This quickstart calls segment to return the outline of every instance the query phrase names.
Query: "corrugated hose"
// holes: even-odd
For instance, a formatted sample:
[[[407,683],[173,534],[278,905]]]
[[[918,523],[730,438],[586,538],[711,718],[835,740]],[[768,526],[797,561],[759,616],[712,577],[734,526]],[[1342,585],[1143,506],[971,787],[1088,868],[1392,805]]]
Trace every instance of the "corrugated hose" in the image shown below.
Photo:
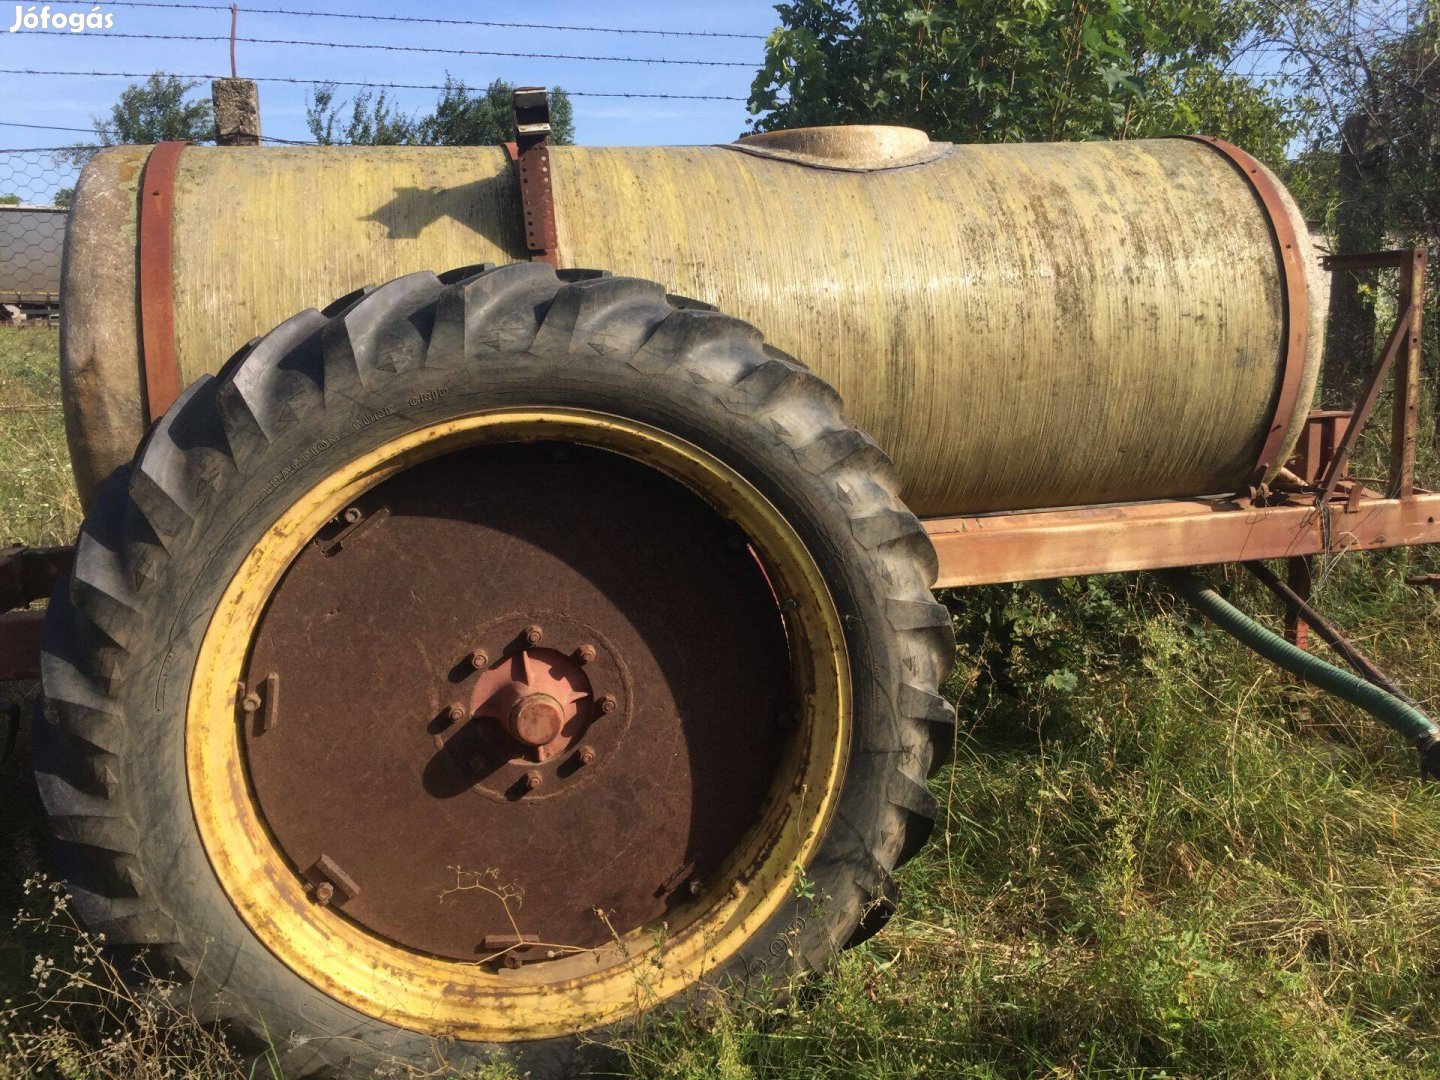
[[[1363,710],[1410,741],[1420,753],[1422,774],[1440,779],[1440,725],[1409,703],[1362,677],[1331,664],[1292,644],[1253,620],[1186,570],[1160,572],[1157,576],[1211,621],[1251,649],[1277,666]]]

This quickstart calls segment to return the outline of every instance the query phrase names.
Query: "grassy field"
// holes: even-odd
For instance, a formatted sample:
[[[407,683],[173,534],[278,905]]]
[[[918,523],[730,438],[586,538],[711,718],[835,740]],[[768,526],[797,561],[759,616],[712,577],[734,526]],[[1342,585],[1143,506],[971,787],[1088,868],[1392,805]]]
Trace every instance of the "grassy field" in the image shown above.
[[[1294,685],[1219,633],[1200,627],[1148,578],[1120,577],[1063,584],[1052,594],[1002,587],[949,596],[961,643],[951,693],[962,717],[955,760],[933,783],[946,817],[931,846],[903,872],[901,909],[885,931],[785,1001],[725,1003],[698,1016],[648,1016],[625,1051],[624,1075],[648,1078],[895,1077],[1409,1077],[1440,1074],[1440,790],[1418,783],[1414,759],[1397,738],[1348,707]],[[0,938],[1,995],[13,1000],[0,1025],[0,1077],[21,1075],[47,1053],[58,1076],[235,1075],[214,1043],[178,1012],[108,990],[102,964],[82,938],[29,923]],[[66,478],[51,331],[0,331],[0,534],[32,543],[66,540],[78,512]],[[1318,602],[1423,703],[1440,696],[1440,610],[1433,596],[1404,585],[1406,575],[1440,568],[1431,552],[1342,558],[1319,567]],[[0,905],[43,907],[48,894],[22,887],[37,866],[38,808],[22,763],[7,763],[1,796],[9,852],[0,867]],[[89,963],[81,1008],[53,1004],[55,982],[36,992],[51,957],[59,969]],[[1250,582],[1231,574],[1230,594],[1248,610],[1272,610]],[[106,1039],[130,1039],[123,1068],[96,1064]]]
[[[16,328],[0,324],[0,545],[19,542],[37,546],[70,543],[79,524],[80,512],[70,475],[61,408],[58,362],[58,331],[48,326]]]

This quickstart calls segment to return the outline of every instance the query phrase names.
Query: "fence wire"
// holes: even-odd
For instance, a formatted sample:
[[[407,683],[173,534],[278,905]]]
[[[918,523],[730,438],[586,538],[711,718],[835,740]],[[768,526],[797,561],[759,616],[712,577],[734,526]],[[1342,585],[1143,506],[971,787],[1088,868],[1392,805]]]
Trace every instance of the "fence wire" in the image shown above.
[[[80,167],[73,154],[58,148],[0,150],[0,321],[55,320],[59,315],[61,258],[69,206]]]

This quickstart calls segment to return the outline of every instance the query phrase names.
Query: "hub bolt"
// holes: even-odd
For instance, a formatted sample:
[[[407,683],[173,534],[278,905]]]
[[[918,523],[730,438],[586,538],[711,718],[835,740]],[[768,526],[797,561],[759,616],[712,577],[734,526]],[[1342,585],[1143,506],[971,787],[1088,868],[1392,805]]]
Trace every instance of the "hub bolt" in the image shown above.
[[[315,886],[314,893],[315,902],[323,906],[328,905],[334,896],[334,886],[328,882],[321,882]]]
[[[482,671],[489,666],[489,658],[487,653],[482,650],[477,649],[470,654],[467,658],[467,662],[472,669],[476,671]]]
[[[576,652],[577,658],[582,665],[589,664],[595,661],[597,655],[597,651],[594,645],[589,643],[584,643],[579,646]]]
[[[531,624],[524,629],[523,634],[524,639],[528,646],[533,646],[539,644],[543,637],[543,630],[539,625]]]
[[[534,790],[541,786],[543,779],[541,775],[538,771],[532,770],[526,773],[523,781],[524,787],[528,790]]]
[[[585,746],[579,750],[577,757],[578,763],[583,766],[591,764],[596,759],[596,752],[593,747]]]
[[[701,893],[703,888],[702,883],[697,877],[689,881],[688,886],[688,891],[691,897],[698,897]]]
[[[465,716],[465,710],[459,703],[452,703],[447,709],[445,714],[448,721],[452,723],[460,722]]]
[[[253,692],[249,692],[243,698],[241,704],[242,710],[247,713],[254,713],[259,709],[261,702],[257,693]]]
[[[603,694],[596,698],[596,704],[602,714],[607,714],[614,712],[618,704],[616,698],[610,694]]]
[[[362,518],[362,511],[357,507],[353,506],[346,509],[343,516],[345,522],[351,524],[357,523]]]

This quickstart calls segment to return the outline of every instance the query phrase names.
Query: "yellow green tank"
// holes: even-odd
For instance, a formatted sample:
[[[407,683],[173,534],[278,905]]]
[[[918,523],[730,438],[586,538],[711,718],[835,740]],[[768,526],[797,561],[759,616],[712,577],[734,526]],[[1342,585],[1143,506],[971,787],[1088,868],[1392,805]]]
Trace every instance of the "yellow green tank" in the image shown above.
[[[1301,214],[1269,173],[1247,171],[1216,145],[1192,140],[965,146],[934,143],[906,129],[834,129],[718,146],[550,149],[560,263],[649,279],[757,325],[771,344],[809,366],[839,390],[853,419],[897,461],[908,506],[922,517],[1232,492],[1281,467],[1313,396],[1320,352],[1323,284]],[[238,348],[300,310],[413,271],[526,259],[516,178],[504,148],[192,148],[181,153],[175,182],[172,243],[175,351],[183,383],[219,368]],[[84,496],[133,452],[147,421],[141,390],[136,210],[148,147],[121,147],[97,154],[80,179],[69,231],[63,354],[67,422],[77,481]],[[1255,179],[1280,191],[1268,208]]]

